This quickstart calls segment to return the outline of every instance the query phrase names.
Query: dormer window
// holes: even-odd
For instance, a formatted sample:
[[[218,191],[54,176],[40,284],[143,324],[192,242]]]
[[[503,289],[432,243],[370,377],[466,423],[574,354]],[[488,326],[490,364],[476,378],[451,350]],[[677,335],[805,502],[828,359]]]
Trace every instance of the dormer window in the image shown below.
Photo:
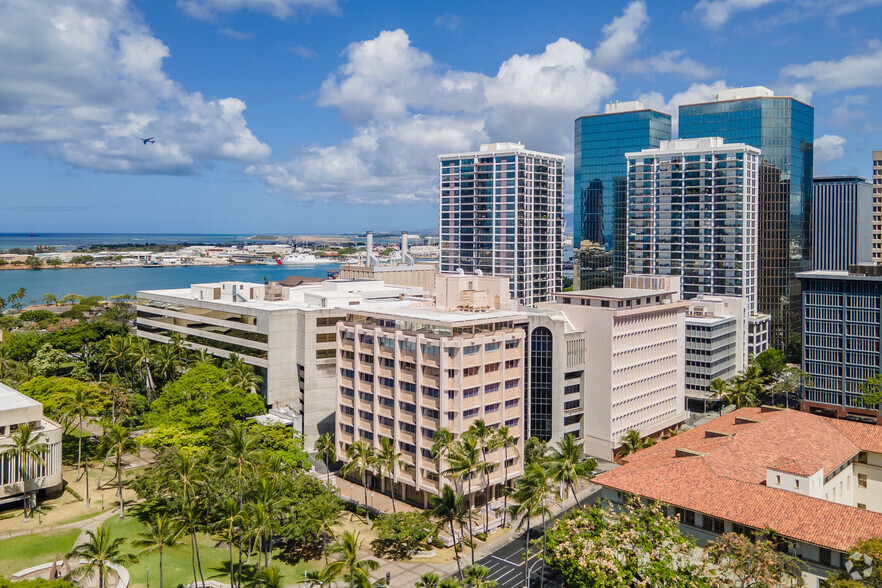
[[[796,479],[795,482],[795,488],[798,489],[800,488],[800,480]]]
[[[776,475],[776,484],[780,486],[781,482],[781,477],[780,475]]]

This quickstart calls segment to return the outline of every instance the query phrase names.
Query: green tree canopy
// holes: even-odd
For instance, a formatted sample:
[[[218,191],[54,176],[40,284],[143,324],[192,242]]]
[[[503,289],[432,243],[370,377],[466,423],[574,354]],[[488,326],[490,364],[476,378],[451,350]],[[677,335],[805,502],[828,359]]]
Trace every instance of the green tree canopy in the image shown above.
[[[378,536],[372,545],[377,555],[382,557],[388,556],[394,559],[409,559],[411,552],[425,546],[427,540],[435,536],[437,529],[423,512],[399,512],[390,515],[382,516],[374,523],[373,527]]]
[[[786,356],[780,351],[770,347],[755,357],[755,361],[758,365],[764,378],[776,376],[782,372],[786,366]]]

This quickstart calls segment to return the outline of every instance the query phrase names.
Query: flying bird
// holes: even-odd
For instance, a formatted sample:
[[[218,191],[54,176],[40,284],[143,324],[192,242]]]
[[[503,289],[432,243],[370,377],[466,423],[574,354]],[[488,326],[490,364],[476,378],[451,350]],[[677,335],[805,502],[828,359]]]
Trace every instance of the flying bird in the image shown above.
[[[143,143],[145,145],[148,143],[155,143],[154,138],[155,137],[145,138],[140,138],[139,136],[139,138]]]

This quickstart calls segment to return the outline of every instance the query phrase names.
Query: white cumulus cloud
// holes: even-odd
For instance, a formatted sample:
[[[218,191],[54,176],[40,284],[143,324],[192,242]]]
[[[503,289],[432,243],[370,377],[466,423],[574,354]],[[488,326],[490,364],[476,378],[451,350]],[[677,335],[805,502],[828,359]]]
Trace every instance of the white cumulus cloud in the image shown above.
[[[814,163],[821,164],[840,159],[844,156],[844,147],[846,139],[837,135],[825,135],[815,139],[814,144]]]
[[[791,86],[790,90],[794,96],[809,101],[814,93],[827,93],[865,87],[882,87],[882,43],[872,40],[866,52],[847,56],[839,60],[817,61],[806,64],[791,64],[781,70],[781,77]]]
[[[721,91],[729,88],[725,81],[719,80],[710,84],[702,83],[693,83],[685,91],[675,94],[667,101],[661,93],[653,92],[643,94],[639,98],[644,100],[646,107],[670,114],[672,118],[672,133],[673,137],[678,137],[678,114],[680,105],[701,103],[713,101],[715,95]]]
[[[693,9],[706,26],[713,30],[720,30],[729,20],[733,14],[743,11],[754,10],[772,2],[777,2],[782,0],[700,0]]]
[[[646,28],[649,22],[649,18],[644,0],[633,0],[625,8],[621,16],[617,17],[611,22],[603,27],[604,37],[595,50],[594,63],[600,67],[609,67],[618,65],[639,46],[640,35]]]
[[[285,19],[301,12],[308,12],[323,11],[335,14],[339,12],[338,0],[178,0],[177,6],[193,17],[203,20],[213,20],[217,14],[242,10],[264,13],[279,19]]]
[[[243,115],[245,103],[235,98],[210,99],[197,92],[187,92],[161,69],[163,60],[169,57],[169,49],[142,24],[137,14],[122,0],[13,0],[0,4],[0,22],[4,23],[0,40],[0,142],[27,144],[47,154],[86,169],[106,172],[191,174],[218,160],[247,163],[258,161],[270,155],[270,148],[257,140],[248,128]],[[156,136],[156,143],[144,145],[137,137]]]
[[[382,31],[377,37],[350,45],[345,52],[345,63],[323,82],[317,104],[338,109],[342,118],[354,126],[352,137],[336,145],[311,147],[289,161],[251,166],[248,171],[265,179],[271,188],[300,199],[326,199],[357,203],[402,203],[437,199],[438,154],[477,148],[482,141],[521,141],[529,148],[572,156],[573,118],[594,111],[616,90],[613,78],[591,66],[592,52],[567,38],[548,44],[541,54],[514,55],[502,63],[495,75],[449,69],[437,63],[429,54],[413,46],[405,30]]]

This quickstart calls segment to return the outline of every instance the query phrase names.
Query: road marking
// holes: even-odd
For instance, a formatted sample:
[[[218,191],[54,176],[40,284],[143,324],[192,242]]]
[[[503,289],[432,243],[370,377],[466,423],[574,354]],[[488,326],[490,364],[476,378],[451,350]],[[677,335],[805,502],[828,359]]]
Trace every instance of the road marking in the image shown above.
[[[517,566],[521,564],[519,564],[514,562],[512,562],[506,559],[500,558],[494,555],[490,555],[490,558],[496,560],[500,561],[513,566]]]

